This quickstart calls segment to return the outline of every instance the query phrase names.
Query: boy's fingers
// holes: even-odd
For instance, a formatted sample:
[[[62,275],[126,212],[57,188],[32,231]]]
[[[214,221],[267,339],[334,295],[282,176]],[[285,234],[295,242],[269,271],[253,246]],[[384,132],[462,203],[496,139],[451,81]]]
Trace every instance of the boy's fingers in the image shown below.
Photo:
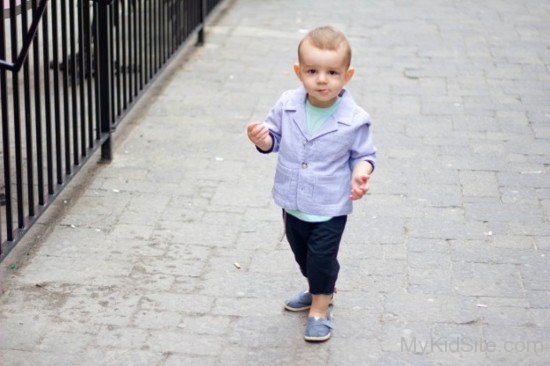
[[[255,129],[255,134],[259,136],[260,135],[266,134],[268,131],[268,129],[264,126],[260,126],[256,128]]]
[[[258,140],[263,140],[267,136],[268,132],[269,131],[261,130],[254,134],[254,138]]]
[[[256,128],[251,131],[251,136],[252,134],[253,138],[258,138],[261,134],[262,130]]]
[[[358,177],[358,181],[362,184],[363,184],[367,183],[370,178],[370,176],[368,175],[363,175]]]
[[[358,187],[356,188],[352,188],[350,195],[350,199],[355,200],[362,198],[367,192],[368,190],[368,188]]]
[[[250,135],[250,133],[254,133],[255,130],[257,130],[257,127],[262,125],[262,123],[258,122],[252,122],[254,123],[250,123],[247,127],[247,131]]]

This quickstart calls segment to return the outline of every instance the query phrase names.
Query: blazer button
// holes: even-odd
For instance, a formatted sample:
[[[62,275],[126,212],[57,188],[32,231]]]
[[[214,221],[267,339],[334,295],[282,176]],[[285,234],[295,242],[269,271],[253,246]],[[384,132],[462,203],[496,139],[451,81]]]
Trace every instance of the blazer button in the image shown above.
[[[305,169],[307,169],[308,165],[306,162],[303,162],[302,164],[302,168]]]

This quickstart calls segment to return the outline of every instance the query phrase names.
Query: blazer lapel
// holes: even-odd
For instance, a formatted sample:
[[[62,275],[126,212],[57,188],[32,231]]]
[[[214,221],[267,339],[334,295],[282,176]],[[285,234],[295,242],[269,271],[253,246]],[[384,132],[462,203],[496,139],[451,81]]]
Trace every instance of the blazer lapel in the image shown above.
[[[311,140],[315,139],[321,136],[338,130],[338,120],[336,119],[334,113],[322,126],[312,137],[311,135]]]
[[[344,88],[341,93],[341,97],[340,104],[337,109],[333,114],[315,134],[310,139],[314,139],[332,132],[337,131],[340,123],[350,126],[353,112],[353,100],[348,92],[347,94]]]
[[[288,101],[287,105],[285,106],[285,110],[293,113],[292,117],[293,121],[297,126],[302,135],[306,138],[308,138],[307,120],[306,116],[305,107],[305,100],[307,93],[303,87],[300,87],[292,99]]]
[[[305,138],[308,138],[307,121],[304,107],[298,107],[294,113],[293,116],[293,120],[302,134]]]

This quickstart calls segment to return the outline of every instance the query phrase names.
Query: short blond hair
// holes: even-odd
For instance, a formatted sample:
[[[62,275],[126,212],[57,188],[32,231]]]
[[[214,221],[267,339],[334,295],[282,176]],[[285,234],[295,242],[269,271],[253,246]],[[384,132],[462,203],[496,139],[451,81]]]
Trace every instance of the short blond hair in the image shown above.
[[[298,46],[298,60],[302,64],[301,47],[304,42],[310,42],[315,47],[324,50],[328,50],[337,51],[341,48],[343,48],[345,53],[345,58],[346,68],[350,67],[352,54],[351,47],[347,39],[343,33],[337,29],[331,26],[321,26],[309,31],[306,35],[300,42]]]

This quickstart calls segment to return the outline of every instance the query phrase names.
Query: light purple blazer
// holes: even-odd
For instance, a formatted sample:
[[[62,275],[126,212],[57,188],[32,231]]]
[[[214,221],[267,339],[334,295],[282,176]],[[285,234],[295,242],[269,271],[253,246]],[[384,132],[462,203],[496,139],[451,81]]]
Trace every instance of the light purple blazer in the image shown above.
[[[265,123],[268,127],[274,143],[272,149],[264,153],[279,152],[273,191],[273,196],[276,204],[285,209],[296,209],[310,214],[332,216],[346,215],[352,212],[352,203],[349,198],[351,174],[355,164],[360,161],[367,161],[375,166],[376,150],[372,143],[369,115],[355,103],[349,91],[345,89],[342,91],[340,105],[329,120],[313,135],[308,134],[305,108],[306,90],[301,87],[283,93],[266,118]]]

